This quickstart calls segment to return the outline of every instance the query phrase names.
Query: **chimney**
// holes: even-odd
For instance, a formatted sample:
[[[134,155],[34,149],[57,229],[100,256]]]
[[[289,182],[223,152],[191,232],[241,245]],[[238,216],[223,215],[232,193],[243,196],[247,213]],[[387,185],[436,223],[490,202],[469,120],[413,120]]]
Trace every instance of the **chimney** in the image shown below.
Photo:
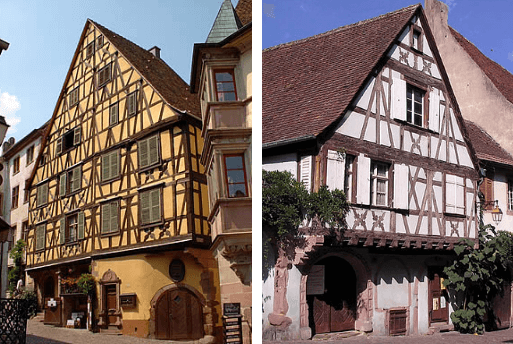
[[[157,58],[160,59],[160,51],[161,49],[159,47],[155,46],[147,50],[151,53]]]

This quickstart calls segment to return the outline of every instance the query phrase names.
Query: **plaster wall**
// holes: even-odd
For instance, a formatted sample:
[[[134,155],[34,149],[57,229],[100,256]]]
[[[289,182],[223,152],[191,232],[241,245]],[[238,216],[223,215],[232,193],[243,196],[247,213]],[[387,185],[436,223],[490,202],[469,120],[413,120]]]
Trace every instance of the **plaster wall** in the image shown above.
[[[266,157],[262,157],[262,168],[267,171],[276,171],[274,170],[283,171],[287,171],[292,173],[293,177],[297,178],[297,153],[290,153],[288,154],[284,154]]]
[[[491,211],[489,210],[483,212],[483,220],[485,224],[491,224],[496,227],[496,230],[501,230],[511,232],[513,232],[513,211],[508,209],[508,176],[511,181],[511,172],[501,169],[496,168],[495,170],[493,184],[493,196],[494,200],[498,200],[498,205],[503,213],[503,217],[501,222],[497,225],[493,220]]]

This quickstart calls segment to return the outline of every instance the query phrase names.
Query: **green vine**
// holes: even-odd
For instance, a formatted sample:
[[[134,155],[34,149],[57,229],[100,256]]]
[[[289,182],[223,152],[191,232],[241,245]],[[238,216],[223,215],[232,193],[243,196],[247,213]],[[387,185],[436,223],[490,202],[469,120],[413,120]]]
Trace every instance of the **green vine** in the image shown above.
[[[77,286],[82,293],[88,295],[93,296],[96,290],[96,282],[95,277],[88,273],[83,273],[77,280],[76,282]]]
[[[8,289],[11,293],[11,294],[15,293],[17,285],[18,280],[22,277],[21,274],[21,266],[22,266],[24,250],[26,246],[25,240],[19,239],[9,253],[10,258],[14,261],[14,267],[8,271]]]

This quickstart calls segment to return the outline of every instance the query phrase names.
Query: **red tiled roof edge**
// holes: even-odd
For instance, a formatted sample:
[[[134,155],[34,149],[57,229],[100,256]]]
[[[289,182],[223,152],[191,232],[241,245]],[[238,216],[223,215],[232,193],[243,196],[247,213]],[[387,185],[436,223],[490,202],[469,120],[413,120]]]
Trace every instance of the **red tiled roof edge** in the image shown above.
[[[252,22],[252,0],[239,0],[239,1],[236,6],[235,10],[243,26],[247,25],[248,23]]]
[[[465,119],[465,125],[469,134],[469,136],[475,151],[478,159],[490,161],[513,166],[513,157],[508,152],[503,149],[495,139],[486,132],[483,128],[471,121]]]

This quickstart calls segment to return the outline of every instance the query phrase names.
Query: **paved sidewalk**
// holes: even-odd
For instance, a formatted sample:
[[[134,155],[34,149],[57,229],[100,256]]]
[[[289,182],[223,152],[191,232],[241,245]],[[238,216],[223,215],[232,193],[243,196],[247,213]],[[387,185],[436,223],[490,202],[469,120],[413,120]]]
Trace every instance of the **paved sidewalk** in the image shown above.
[[[148,343],[163,344],[165,341],[150,339],[143,339],[129,336],[115,335],[111,335],[96,333],[81,329],[71,329],[56,327],[49,325],[44,325],[40,317],[28,320],[27,327],[27,344],[92,344],[116,344],[139,343]]]
[[[408,343],[423,344],[462,344],[485,343],[513,343],[513,328],[511,329],[489,332],[481,336],[465,334],[465,335],[454,332],[439,334],[420,336],[383,337],[363,335],[335,340],[282,341],[264,341],[263,344],[275,344],[279,343],[288,344],[333,344],[337,343],[348,344],[356,343],[377,344],[404,344]]]

